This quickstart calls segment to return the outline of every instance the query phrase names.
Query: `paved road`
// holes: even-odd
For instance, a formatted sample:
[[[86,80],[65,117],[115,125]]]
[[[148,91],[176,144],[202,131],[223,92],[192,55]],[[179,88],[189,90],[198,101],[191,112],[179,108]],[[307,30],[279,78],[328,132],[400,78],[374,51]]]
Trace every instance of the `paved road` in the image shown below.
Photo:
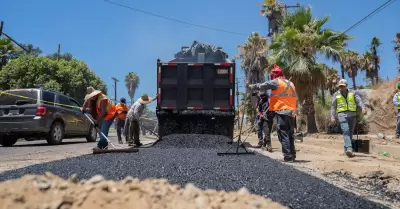
[[[77,138],[73,139],[65,139],[61,145],[57,145],[53,146],[48,145],[46,141],[32,141],[30,142],[23,140],[18,141],[13,147],[0,147],[0,172],[21,168],[26,166],[59,160],[89,154],[92,152],[92,148],[96,146],[96,143],[88,143],[85,138]],[[144,144],[152,142],[157,139],[153,136],[148,136],[140,138]],[[117,144],[117,139],[115,133],[110,133],[109,139],[115,144]]]

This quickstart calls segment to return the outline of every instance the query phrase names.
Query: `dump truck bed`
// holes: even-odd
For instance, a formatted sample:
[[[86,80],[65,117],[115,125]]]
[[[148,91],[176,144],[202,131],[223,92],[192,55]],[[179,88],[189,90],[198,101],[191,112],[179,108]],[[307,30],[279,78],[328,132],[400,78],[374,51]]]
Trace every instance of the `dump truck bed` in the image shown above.
[[[196,110],[209,110],[213,109],[218,110],[234,110],[234,97],[235,85],[234,83],[235,63],[163,63],[159,62],[158,65],[158,84],[157,82],[159,96],[157,106],[158,109]]]
[[[158,59],[157,64],[157,85],[158,89],[157,110],[156,112],[159,123],[159,133],[160,137],[171,134],[183,133],[225,135],[231,138],[233,137],[233,131],[235,112],[234,100],[235,98],[235,84],[234,80],[235,76],[235,62],[230,62],[208,63],[174,62],[162,62]]]

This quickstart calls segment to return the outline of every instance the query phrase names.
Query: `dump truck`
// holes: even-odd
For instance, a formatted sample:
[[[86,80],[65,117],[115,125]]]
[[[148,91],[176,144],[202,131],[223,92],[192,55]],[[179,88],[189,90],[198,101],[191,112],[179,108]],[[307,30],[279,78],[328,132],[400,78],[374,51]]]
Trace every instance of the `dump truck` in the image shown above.
[[[196,41],[189,47],[182,47],[172,60],[163,63],[159,58],[157,61],[157,88],[158,94],[156,111],[156,115],[158,119],[158,133],[160,138],[167,135],[174,134],[200,134],[223,135],[233,139],[235,112],[234,98],[235,100],[235,60],[230,61],[227,54],[219,47],[207,44],[203,44]]]

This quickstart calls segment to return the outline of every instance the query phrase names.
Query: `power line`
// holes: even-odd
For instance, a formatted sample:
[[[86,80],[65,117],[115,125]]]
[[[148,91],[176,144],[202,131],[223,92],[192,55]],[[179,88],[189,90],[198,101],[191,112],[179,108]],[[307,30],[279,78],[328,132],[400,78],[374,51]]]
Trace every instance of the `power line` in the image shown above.
[[[247,36],[247,34],[236,32],[219,29],[206,26],[197,24],[191,23],[184,21],[175,19],[160,15],[149,12],[135,8],[125,5],[117,3],[112,1],[107,0],[103,0],[106,2],[122,7],[139,12],[153,16],[164,19],[180,23],[206,29],[222,32],[238,35],[242,35]]]
[[[364,22],[368,19],[370,18],[384,9],[396,1],[397,0],[389,0],[383,4],[370,13],[362,19],[353,25],[345,31],[342,34],[342,35],[353,29]]]

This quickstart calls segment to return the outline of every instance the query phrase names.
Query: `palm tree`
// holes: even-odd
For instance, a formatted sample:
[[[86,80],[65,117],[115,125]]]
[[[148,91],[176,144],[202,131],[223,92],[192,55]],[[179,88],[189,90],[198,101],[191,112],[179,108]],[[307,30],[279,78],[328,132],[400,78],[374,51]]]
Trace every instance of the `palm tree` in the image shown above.
[[[328,90],[331,96],[332,95],[338,91],[338,85],[341,78],[338,73],[338,71],[334,68],[330,68],[325,71],[325,80],[326,80],[325,84],[326,90]]]
[[[358,71],[361,67],[362,69],[362,57],[355,51],[351,50],[347,50],[341,53],[341,59],[340,59],[343,64],[345,70],[348,74],[348,76],[352,78],[353,86],[354,91],[356,88],[356,83],[355,79],[358,74]]]
[[[241,64],[241,68],[245,71],[246,85],[246,93],[250,95],[250,90],[247,86],[250,84],[260,83],[265,82],[265,69],[267,66],[267,60],[266,55],[268,47],[266,38],[262,37],[259,33],[255,32],[256,33],[251,33],[247,41],[242,45],[238,46],[239,52],[235,57],[242,60]],[[248,115],[253,123],[255,117],[255,110],[253,114]],[[256,104],[256,100],[250,97],[249,97],[253,106]]]
[[[396,45],[394,46],[394,50],[397,54],[398,58],[398,75],[400,75],[400,33],[398,33],[397,32],[396,37],[392,42]]]
[[[373,57],[374,66],[374,70],[373,74],[374,78],[373,77],[372,85],[374,85],[379,82],[379,73],[380,65],[379,67],[380,59],[380,58],[378,54],[378,47],[382,44],[379,38],[377,37],[373,37],[371,41],[370,47],[370,51]]]
[[[370,80],[372,85],[373,85],[377,84],[375,82],[376,75],[375,66],[374,57],[372,53],[368,51],[367,51],[362,55],[361,66],[361,70],[366,72],[366,78]]]
[[[302,7],[293,13],[289,14],[282,19],[282,33],[276,34],[273,38],[269,48],[273,53],[268,59],[270,66],[277,64],[281,66],[285,71],[285,75],[295,84],[296,88],[302,90],[297,92],[299,102],[303,103],[302,114],[307,116],[307,128],[309,133],[314,133],[318,131],[316,125],[313,93],[319,88],[324,80],[324,74],[322,70],[316,66],[316,55],[320,54],[336,62],[340,60],[340,54],[343,49],[345,40],[350,40],[350,37],[342,33],[333,31],[329,29],[322,29],[323,25],[329,20],[329,16],[319,19],[313,18],[311,8],[306,8]]]
[[[126,75],[125,80],[125,85],[128,91],[128,94],[131,100],[131,104],[133,104],[133,99],[135,95],[135,93],[140,83],[140,82],[139,78],[137,74],[133,72],[130,72]]]
[[[42,54],[42,50],[38,47],[35,47],[31,44],[22,44],[22,46],[28,51],[22,50],[21,49],[21,54],[24,55],[26,55],[31,54],[35,56],[40,56],[38,55]]]
[[[1,60],[0,65],[0,69],[7,64],[8,60],[16,53],[20,50],[14,45],[10,39],[6,38],[0,38],[0,54]]]

